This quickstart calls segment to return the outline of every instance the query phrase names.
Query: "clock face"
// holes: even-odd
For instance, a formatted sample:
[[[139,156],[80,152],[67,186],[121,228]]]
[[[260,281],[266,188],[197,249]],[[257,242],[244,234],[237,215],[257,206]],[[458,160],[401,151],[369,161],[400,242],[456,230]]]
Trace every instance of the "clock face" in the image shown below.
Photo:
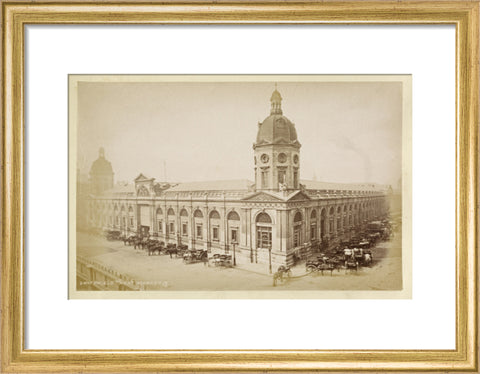
[[[266,154],[262,154],[261,159],[261,160],[263,163],[267,163],[269,160],[269,156]]]
[[[293,159],[295,164],[297,164],[299,160],[299,159],[298,155],[295,155]]]
[[[287,157],[285,153],[280,153],[278,156],[278,161],[281,163],[285,163],[287,159]]]

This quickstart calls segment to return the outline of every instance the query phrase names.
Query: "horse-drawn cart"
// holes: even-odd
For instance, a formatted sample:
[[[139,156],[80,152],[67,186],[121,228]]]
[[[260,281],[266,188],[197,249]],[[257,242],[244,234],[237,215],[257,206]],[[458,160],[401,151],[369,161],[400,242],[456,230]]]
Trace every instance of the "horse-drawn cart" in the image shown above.
[[[106,238],[108,241],[119,240],[121,239],[121,233],[120,231],[112,230],[107,230],[105,234]]]
[[[318,256],[307,260],[306,265],[306,269],[307,273],[316,273],[320,272],[323,276],[324,271],[330,271],[331,275],[332,275],[334,269],[338,268],[339,261],[336,257],[332,258],[325,256]]]
[[[183,256],[183,261],[185,264],[189,264],[199,262],[207,263],[208,261],[208,254],[206,250],[189,250],[185,252]]]
[[[231,267],[233,266],[232,257],[231,255],[221,254],[214,254],[212,258],[211,257],[211,261],[214,266]]]

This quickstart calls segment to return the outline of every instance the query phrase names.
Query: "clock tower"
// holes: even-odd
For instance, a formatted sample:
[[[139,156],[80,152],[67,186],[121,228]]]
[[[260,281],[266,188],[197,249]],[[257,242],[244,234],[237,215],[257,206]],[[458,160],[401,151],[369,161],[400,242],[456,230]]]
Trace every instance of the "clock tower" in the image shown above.
[[[300,171],[300,149],[301,145],[298,141],[295,126],[288,118],[283,115],[281,104],[282,98],[276,87],[270,99],[271,103],[270,115],[262,122],[258,124],[258,128],[257,139],[253,146],[254,152],[255,174],[255,182],[256,190],[282,191],[295,190],[299,189]]]

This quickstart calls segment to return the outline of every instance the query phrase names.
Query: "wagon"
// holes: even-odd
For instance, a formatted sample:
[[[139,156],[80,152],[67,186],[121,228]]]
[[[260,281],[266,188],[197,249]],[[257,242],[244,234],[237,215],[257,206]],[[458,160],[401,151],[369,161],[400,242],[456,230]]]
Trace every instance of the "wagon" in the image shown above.
[[[167,245],[166,253],[170,254],[171,257],[174,253],[176,256],[176,258],[180,258],[179,257],[183,258],[184,254],[188,251],[188,246],[183,244],[179,244],[178,246],[174,244],[171,244]]]
[[[208,256],[207,251],[203,250],[189,250],[191,251],[186,251],[183,256],[183,261],[185,264],[189,264],[198,262],[202,262],[206,263],[208,260]]]
[[[353,270],[357,271],[358,269],[358,263],[355,259],[351,258],[350,258],[345,261],[345,272],[347,272],[349,270]]]
[[[307,273],[314,273],[319,272],[323,275],[324,270],[325,271],[330,271],[332,276],[333,271],[337,266],[339,262],[335,259],[331,259],[327,257],[317,256],[318,257],[307,260],[306,265],[306,269]]]
[[[121,237],[121,233],[120,231],[110,230],[106,232],[106,239],[110,241],[117,240],[119,240]]]
[[[218,266],[231,267],[232,265],[232,257],[231,255],[219,254],[214,254],[212,258],[212,261],[213,265]]]

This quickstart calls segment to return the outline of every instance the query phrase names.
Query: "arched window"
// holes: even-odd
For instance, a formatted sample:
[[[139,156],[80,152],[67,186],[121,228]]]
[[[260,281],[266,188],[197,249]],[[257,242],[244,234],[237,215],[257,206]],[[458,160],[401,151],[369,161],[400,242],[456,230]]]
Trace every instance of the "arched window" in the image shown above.
[[[188,235],[188,213],[186,209],[182,209],[180,212],[181,222],[181,234],[183,237],[187,237]]]
[[[256,218],[256,224],[257,244],[257,248],[263,248],[270,249],[272,246],[272,229],[271,225],[272,221],[270,217],[267,213],[261,212]]]
[[[315,209],[313,209],[310,216],[311,220],[310,225],[310,238],[312,241],[316,239],[317,235],[317,223],[316,218],[317,220],[317,213]]]
[[[258,223],[267,223],[271,224],[272,222],[271,218],[270,217],[267,213],[261,213],[257,216],[256,221]]]
[[[124,229],[127,225],[127,220],[125,208],[123,205],[121,208],[120,215],[121,215],[122,225]]]
[[[330,234],[334,234],[334,214],[335,212],[333,207],[331,207],[329,211],[329,232]]]
[[[156,215],[158,232],[159,234],[163,234],[163,211],[161,208],[157,208],[156,211]]]
[[[209,216],[211,221],[210,222],[211,237],[213,241],[219,241],[220,237],[219,228],[219,223],[220,215],[217,210],[213,210],[210,214]]]
[[[203,218],[203,214],[201,210],[200,209],[196,209],[194,212],[195,224],[195,237],[198,239],[203,239],[203,224],[202,220]]]
[[[239,228],[240,218],[237,212],[233,211],[232,211],[228,214],[227,218],[228,222],[228,230],[230,243],[238,243],[239,239]]]
[[[128,212],[129,219],[128,217],[129,222],[127,223],[129,223],[129,227],[132,228],[134,227],[134,212],[132,207],[129,207]]]
[[[294,217],[294,223],[299,222],[303,221],[302,220],[302,214],[299,212],[297,212]]]
[[[210,213],[210,218],[213,219],[220,219],[220,213],[219,215],[218,211],[214,210]]]
[[[175,233],[175,220],[174,222],[175,216],[175,211],[171,208],[169,208],[167,212],[168,219],[167,226],[167,234],[172,235],[176,234]]]
[[[145,186],[141,186],[141,188],[140,186],[137,192],[138,196],[149,196],[149,192],[147,188]]]
[[[302,242],[302,224],[303,218],[301,212],[297,212],[294,217],[294,230],[293,245],[294,247],[298,247]]]
[[[237,212],[233,211],[228,214],[228,220],[230,220],[239,221],[240,219],[240,218]]]
[[[320,224],[320,237],[323,241],[323,238],[326,233],[326,210],[322,208],[320,216],[321,217]]]
[[[110,220],[114,222],[110,222],[116,226],[119,226],[120,224],[120,218],[118,214],[118,207],[115,203],[114,210],[114,218]]]

